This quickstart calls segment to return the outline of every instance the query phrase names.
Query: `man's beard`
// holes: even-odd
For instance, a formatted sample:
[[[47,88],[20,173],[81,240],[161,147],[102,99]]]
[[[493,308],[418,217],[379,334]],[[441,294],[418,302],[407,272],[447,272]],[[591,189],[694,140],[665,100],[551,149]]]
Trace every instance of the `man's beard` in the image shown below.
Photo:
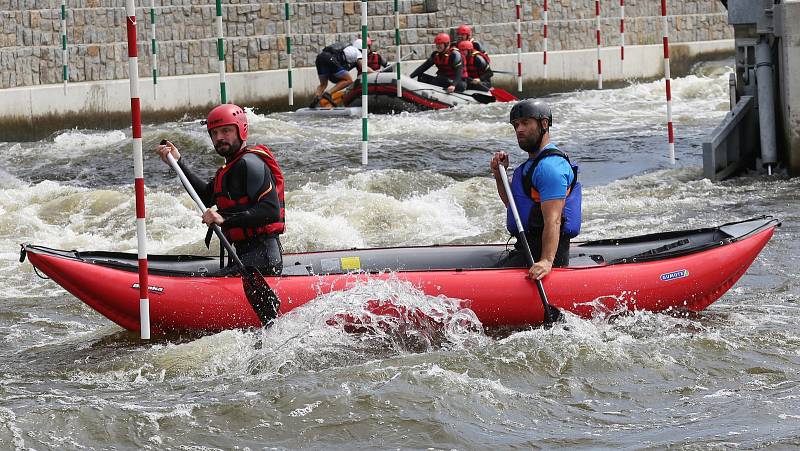
[[[218,154],[226,158],[232,157],[234,155],[241,149],[242,143],[238,138],[235,142],[231,143],[224,141],[219,141],[214,144],[215,149]]]
[[[540,147],[543,136],[541,132],[536,138],[526,137],[522,142],[518,137],[518,144],[521,149],[529,153],[534,153],[538,151]]]

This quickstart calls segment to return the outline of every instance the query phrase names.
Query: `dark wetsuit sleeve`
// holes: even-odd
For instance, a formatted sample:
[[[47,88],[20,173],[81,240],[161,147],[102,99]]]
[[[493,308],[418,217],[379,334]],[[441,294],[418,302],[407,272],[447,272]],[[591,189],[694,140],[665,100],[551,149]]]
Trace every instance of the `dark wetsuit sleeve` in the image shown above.
[[[457,86],[462,80],[463,72],[463,59],[459,52],[453,52],[451,58],[452,62],[451,64],[455,71],[455,76],[453,81],[453,85]]]
[[[488,67],[488,63],[486,61],[482,56],[478,55],[475,58],[475,65],[479,74],[483,74]]]
[[[192,172],[190,168],[185,164],[183,156],[178,161],[178,165],[183,171],[192,186],[197,193],[203,203],[206,207],[210,207],[214,205],[213,190],[213,180],[205,181]]]
[[[276,222],[280,219],[280,207],[278,194],[273,175],[268,166],[257,156],[248,154],[237,162],[226,175],[226,179],[230,181],[231,191],[246,192],[250,199],[258,200],[248,208],[235,213],[221,213],[224,218],[226,227],[253,227]]]
[[[410,74],[410,77],[413,78],[423,73],[427,70],[434,65],[434,59],[435,51],[427,60]]]
[[[386,61],[383,57],[383,56],[379,54],[378,57],[378,62],[380,67],[387,67],[388,65]]]

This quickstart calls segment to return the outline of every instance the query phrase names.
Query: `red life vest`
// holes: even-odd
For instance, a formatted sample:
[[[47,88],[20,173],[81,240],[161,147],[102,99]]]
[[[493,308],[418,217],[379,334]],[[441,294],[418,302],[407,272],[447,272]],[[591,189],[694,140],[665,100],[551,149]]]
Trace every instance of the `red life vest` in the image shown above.
[[[231,167],[248,153],[256,155],[269,167],[274,179],[274,187],[277,191],[279,201],[280,213],[278,222],[271,223],[256,227],[226,227],[224,222],[221,227],[225,235],[229,240],[234,242],[249,239],[258,235],[277,235],[285,232],[285,207],[284,178],[281,170],[271,151],[266,146],[260,145],[247,147],[226,164],[219,168],[214,178],[213,186],[215,203],[221,212],[242,210],[248,208],[258,201],[258,199],[250,199],[247,194],[237,199],[231,199],[223,189],[223,181],[226,174]]]
[[[486,61],[486,57],[481,53],[483,52],[473,51],[464,56],[464,64],[466,72],[468,77],[472,79],[480,78],[481,75],[485,72],[488,67],[488,61]],[[483,57],[487,64],[485,67],[481,68],[476,65],[476,56],[480,56]]]
[[[455,79],[456,69],[452,67],[450,59],[452,54],[455,48],[451,47],[443,52],[436,52],[433,59],[434,64],[436,65],[438,70],[437,75],[443,76],[450,79]]]
[[[368,67],[374,70],[379,70],[382,68],[380,64],[380,56],[376,53],[378,52],[370,52],[368,55],[367,61]]]

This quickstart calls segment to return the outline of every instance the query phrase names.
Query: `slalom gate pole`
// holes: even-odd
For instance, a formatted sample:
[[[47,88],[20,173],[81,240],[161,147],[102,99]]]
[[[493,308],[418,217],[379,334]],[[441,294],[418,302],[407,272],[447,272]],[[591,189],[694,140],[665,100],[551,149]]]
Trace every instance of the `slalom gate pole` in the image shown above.
[[[515,3],[516,11],[517,27],[517,31],[516,35],[517,39],[517,78],[518,92],[522,92],[523,89],[522,84],[522,49],[521,26],[521,4],[520,0],[516,0]]]
[[[288,62],[287,76],[288,84],[288,104],[293,107],[293,89],[292,70],[293,62],[291,42],[291,29],[290,8],[289,1],[286,0],[284,4],[285,8],[286,31],[285,31]]]
[[[624,24],[625,16],[625,11],[624,0],[620,0],[620,55],[620,71],[622,76],[624,77],[624,62],[625,32],[625,28]]]
[[[217,49],[219,64],[220,90],[220,103],[223,104],[227,103],[225,69],[224,44],[222,13],[222,9],[221,0],[216,0],[216,18],[217,40]]]
[[[157,87],[158,61],[157,52],[156,27],[155,0],[151,0],[150,18],[151,24],[151,60],[153,84],[153,98],[157,99]]]
[[[62,52],[62,75],[64,96],[67,94],[68,72],[68,56],[66,42],[67,44],[66,31],[66,0],[61,0],[61,9],[60,20],[61,30]]]
[[[544,0],[543,11],[543,19],[544,23],[543,28],[543,66],[544,76],[545,80],[548,76],[547,65],[547,58],[548,36],[548,0]]]
[[[396,67],[396,95],[398,98],[402,98],[401,65],[402,58],[401,57],[401,49],[400,26],[399,0],[394,0],[395,26],[395,34],[396,56],[397,60]]]
[[[670,71],[668,32],[668,24],[666,10],[666,0],[661,0],[661,10],[663,29],[663,42],[664,64],[664,71],[666,95],[667,107],[667,117],[668,139],[670,163],[675,165],[675,155],[674,134],[672,116],[671,76]]]
[[[361,0],[361,13],[362,23],[361,27],[362,53],[362,78],[361,82],[362,86],[362,165],[368,165],[368,77],[367,78],[368,62],[368,17],[367,13],[368,5],[368,0]]]
[[[149,299],[148,294],[148,269],[145,212],[145,200],[143,166],[140,101],[138,90],[138,66],[136,16],[134,0],[126,0],[126,21],[131,107],[132,129],[132,140],[134,163],[134,181],[136,213],[136,221],[140,308],[140,334],[142,339],[150,339]]]
[[[595,0],[596,24],[596,31],[597,53],[597,71],[598,89],[602,89],[602,73],[601,50],[600,10],[600,0]]]

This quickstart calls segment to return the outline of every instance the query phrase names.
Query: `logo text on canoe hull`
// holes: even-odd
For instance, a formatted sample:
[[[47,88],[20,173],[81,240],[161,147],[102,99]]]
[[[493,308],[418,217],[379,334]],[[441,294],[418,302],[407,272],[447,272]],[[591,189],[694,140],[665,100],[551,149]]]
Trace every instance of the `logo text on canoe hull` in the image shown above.
[[[159,286],[149,285],[148,287],[148,291],[152,293],[159,294],[163,294],[164,290],[164,288]],[[137,289],[138,290],[140,286],[138,282],[134,282],[131,288]]]
[[[680,270],[674,271],[660,275],[660,279],[663,281],[669,281],[682,278],[688,277],[689,273],[685,268]]]

